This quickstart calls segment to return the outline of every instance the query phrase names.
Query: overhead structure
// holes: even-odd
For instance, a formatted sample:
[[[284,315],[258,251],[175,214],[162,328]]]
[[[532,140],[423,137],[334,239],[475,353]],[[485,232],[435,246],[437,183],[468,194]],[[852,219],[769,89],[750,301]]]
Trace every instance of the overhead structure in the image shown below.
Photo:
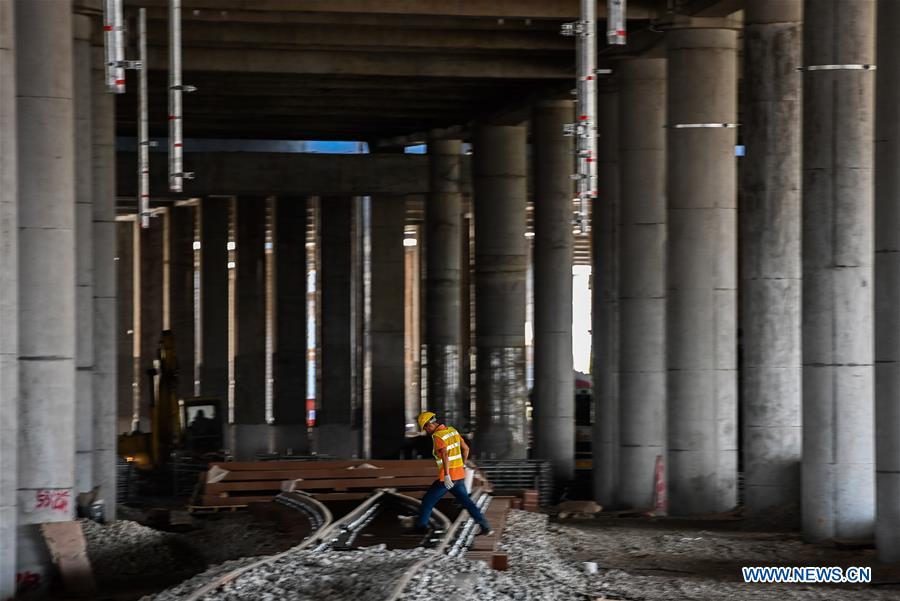
[[[125,76],[124,71],[127,65],[124,56],[124,31],[123,0],[104,0],[103,7],[104,31],[106,58],[106,74],[107,88],[109,92],[120,94],[125,93]]]
[[[590,200],[597,197],[597,168],[596,157],[597,153],[596,122],[596,46],[597,17],[595,0],[581,0],[581,17],[579,21],[564,24],[562,31],[563,35],[576,37],[577,71],[577,123],[566,127],[566,133],[575,136],[576,168],[578,210],[576,220],[582,234],[589,230],[588,220]]]

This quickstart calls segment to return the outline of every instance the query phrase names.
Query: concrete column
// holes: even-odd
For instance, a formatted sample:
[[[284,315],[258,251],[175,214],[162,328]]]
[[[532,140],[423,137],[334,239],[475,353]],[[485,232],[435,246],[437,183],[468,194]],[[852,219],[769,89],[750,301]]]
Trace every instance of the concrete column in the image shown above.
[[[873,534],[874,512],[874,444],[873,295],[873,144],[875,73],[865,70],[817,70],[804,72],[803,122],[819,126],[803,128],[803,404],[802,511],[804,537],[812,542],[832,538],[870,538]],[[874,64],[876,4],[873,0],[846,3],[809,0],[805,3],[804,66]]]
[[[307,200],[302,198],[276,198],[274,213],[274,300],[273,379],[273,405],[276,448],[283,449],[291,448],[294,453],[309,453],[306,422],[307,378],[307,273],[306,246]]]
[[[564,135],[564,125],[574,121],[574,108],[571,101],[543,102],[533,109],[532,142],[534,168],[534,375],[533,413],[535,457],[551,461],[555,481],[561,486],[574,477],[575,440],[573,353],[572,348],[572,273],[574,240],[572,224],[574,160],[572,138]]]
[[[208,197],[200,200],[197,210],[200,248],[200,295],[200,338],[195,343],[199,345],[197,371],[200,381],[200,391],[202,395],[220,397],[225,404],[228,397],[228,303],[227,262],[228,210],[230,199],[223,197]]]
[[[94,453],[93,434],[93,412],[94,408],[93,375],[94,346],[93,337],[94,296],[93,287],[93,182],[91,78],[91,18],[77,13],[73,18],[74,32],[73,89],[74,94],[76,182],[75,195],[76,319],[76,386],[75,435],[76,445],[75,468],[75,494],[89,492],[94,485],[93,474]]]
[[[194,366],[195,349],[194,334],[194,255],[193,246],[195,231],[195,206],[176,206],[168,207],[166,214],[164,249],[165,256],[163,320],[162,328],[173,332],[175,344],[175,354],[178,365],[178,380],[177,389],[179,396],[186,397],[193,396],[195,375]]]
[[[900,2],[883,0],[878,3],[878,62],[875,158],[876,162],[875,199],[875,320],[875,350],[876,496],[876,521],[875,530],[876,546],[879,559],[886,562],[900,561],[900,76],[900,53],[896,50],[900,32]]]
[[[106,91],[105,76],[105,54],[103,48],[95,46],[91,50],[92,157],[93,283],[93,339],[93,385],[94,393],[93,406],[94,484],[100,486],[100,496],[104,501],[107,520],[115,520],[117,486],[116,465],[117,403],[118,339],[130,340],[118,329],[117,282],[117,239],[115,174],[115,97]]]
[[[620,313],[619,364],[620,416],[619,462],[620,474],[620,503],[626,507],[648,508],[653,506],[655,465],[657,456],[666,457],[666,92],[666,60],[662,58],[621,60],[616,67],[620,87],[619,106],[620,125],[619,148],[621,199],[619,309]]]
[[[234,417],[235,449],[236,457],[248,459],[253,458],[255,454],[269,451],[265,401],[266,331],[266,295],[264,258],[266,203],[264,198],[243,197],[233,200],[234,229],[236,238],[235,293],[234,327],[236,332],[234,364],[235,374]]]
[[[16,2],[14,28],[17,47],[29,50],[16,53],[18,186],[19,332],[19,398],[17,499],[18,503],[18,572],[31,571],[47,584],[51,567],[37,523],[72,520],[74,513],[75,431],[75,338],[76,334],[75,225],[75,168],[73,90],[73,22],[69,2]]]
[[[427,397],[432,409],[445,421],[464,431],[469,428],[469,407],[462,397],[460,385],[461,331],[461,261],[460,232],[462,211],[460,186],[461,140],[430,139],[428,145],[429,160],[430,192],[425,204],[426,251],[425,312],[425,350],[428,369]]]
[[[17,143],[15,57],[15,40],[13,24],[14,3],[10,0],[0,0],[0,277],[4,281],[0,291],[0,599],[12,598],[16,589],[16,528],[18,400],[18,269],[17,176],[16,153]]]
[[[136,409],[141,431],[150,432],[152,418],[151,397],[152,377],[148,372],[154,368],[154,362],[157,358],[162,329],[163,301],[163,241],[164,219],[155,215],[150,221],[150,227],[146,229],[137,227],[138,242],[136,263],[139,267],[140,286],[136,292],[135,321],[139,326],[136,330],[136,367],[135,380],[138,384],[139,404]]]
[[[668,47],[668,254],[668,320],[667,343],[668,379],[668,478],[671,512],[682,515],[731,509],[737,501],[736,254],[736,202],[735,127],[706,127],[705,124],[736,124],[737,116],[736,30],[725,28],[726,21],[692,21],[667,33]]]
[[[371,235],[371,298],[370,321],[371,369],[371,454],[373,458],[391,459],[399,457],[405,438],[404,383],[405,372],[404,359],[404,232],[406,201],[404,196],[377,196],[372,199]]]
[[[606,82],[598,88],[598,134],[598,197],[592,205],[592,307],[593,389],[595,408],[592,443],[593,463],[593,489],[596,500],[603,506],[612,507],[618,503],[619,470],[618,329],[618,235],[620,195],[619,176],[619,114],[618,89],[614,82]]]
[[[481,125],[474,131],[473,179],[475,226],[476,341],[477,351],[477,432],[474,453],[481,458],[522,459],[526,458],[525,417],[525,348],[524,344],[527,264],[526,227],[526,128],[522,126],[503,126]]]
[[[317,449],[320,454],[329,454],[341,457],[351,457],[360,453],[358,433],[355,429],[352,415],[355,383],[350,376],[354,352],[353,286],[352,282],[354,256],[352,243],[355,199],[351,197],[322,197],[321,202],[320,266],[321,270],[320,288],[321,376],[321,405],[317,413]]]
[[[136,223],[133,219],[116,222],[116,283],[117,297],[116,324],[117,372],[117,418],[116,433],[131,432],[134,409],[134,402],[136,386],[134,379],[134,347],[135,325],[134,298],[135,284],[139,283],[139,274],[136,282],[134,266]]]
[[[795,512],[799,509],[801,442],[801,254],[800,194],[801,182],[801,74],[795,70],[802,62],[802,0],[765,0],[747,4],[744,66],[746,95],[742,128],[746,150],[741,177],[741,326],[743,334],[742,377],[745,508],[755,515],[774,507]]]

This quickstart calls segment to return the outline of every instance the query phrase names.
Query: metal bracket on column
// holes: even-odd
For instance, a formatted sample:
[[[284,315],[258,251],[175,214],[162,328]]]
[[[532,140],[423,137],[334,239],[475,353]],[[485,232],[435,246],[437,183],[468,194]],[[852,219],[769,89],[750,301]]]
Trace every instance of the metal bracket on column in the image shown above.
[[[829,64],[827,65],[813,65],[801,67],[798,67],[797,70],[802,72],[813,71],[851,71],[856,70],[873,71],[877,69],[876,65],[870,64]]]
[[[666,128],[677,129],[686,129],[709,128],[715,129],[732,128],[737,128],[741,124],[733,123],[685,123],[681,124],[673,124],[665,126]]]

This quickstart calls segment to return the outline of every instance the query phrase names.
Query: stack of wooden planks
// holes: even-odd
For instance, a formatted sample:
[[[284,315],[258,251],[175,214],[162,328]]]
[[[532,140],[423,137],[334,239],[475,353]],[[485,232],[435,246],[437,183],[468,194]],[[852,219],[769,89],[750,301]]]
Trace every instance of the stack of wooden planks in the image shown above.
[[[420,498],[436,476],[435,462],[428,460],[285,461],[241,462],[227,462],[210,464],[209,470],[200,474],[200,483],[191,508],[200,510],[212,507],[235,507],[257,502],[268,502],[282,490],[302,490],[323,501],[334,500],[362,500],[379,488],[393,488],[407,495]]]

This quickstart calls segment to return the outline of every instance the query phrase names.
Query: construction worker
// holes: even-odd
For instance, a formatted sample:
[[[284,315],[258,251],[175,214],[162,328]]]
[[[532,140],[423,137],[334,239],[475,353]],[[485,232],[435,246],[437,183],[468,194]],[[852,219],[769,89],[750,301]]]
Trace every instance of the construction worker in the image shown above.
[[[480,527],[479,535],[490,535],[492,531],[483,514],[471,499],[465,486],[465,466],[469,453],[469,448],[455,428],[438,423],[435,413],[426,411],[419,414],[417,421],[419,428],[432,437],[433,452],[438,468],[437,479],[433,482],[422,501],[420,514],[415,528],[416,532],[425,532],[433,508],[449,489],[461,505],[465,508]]]

